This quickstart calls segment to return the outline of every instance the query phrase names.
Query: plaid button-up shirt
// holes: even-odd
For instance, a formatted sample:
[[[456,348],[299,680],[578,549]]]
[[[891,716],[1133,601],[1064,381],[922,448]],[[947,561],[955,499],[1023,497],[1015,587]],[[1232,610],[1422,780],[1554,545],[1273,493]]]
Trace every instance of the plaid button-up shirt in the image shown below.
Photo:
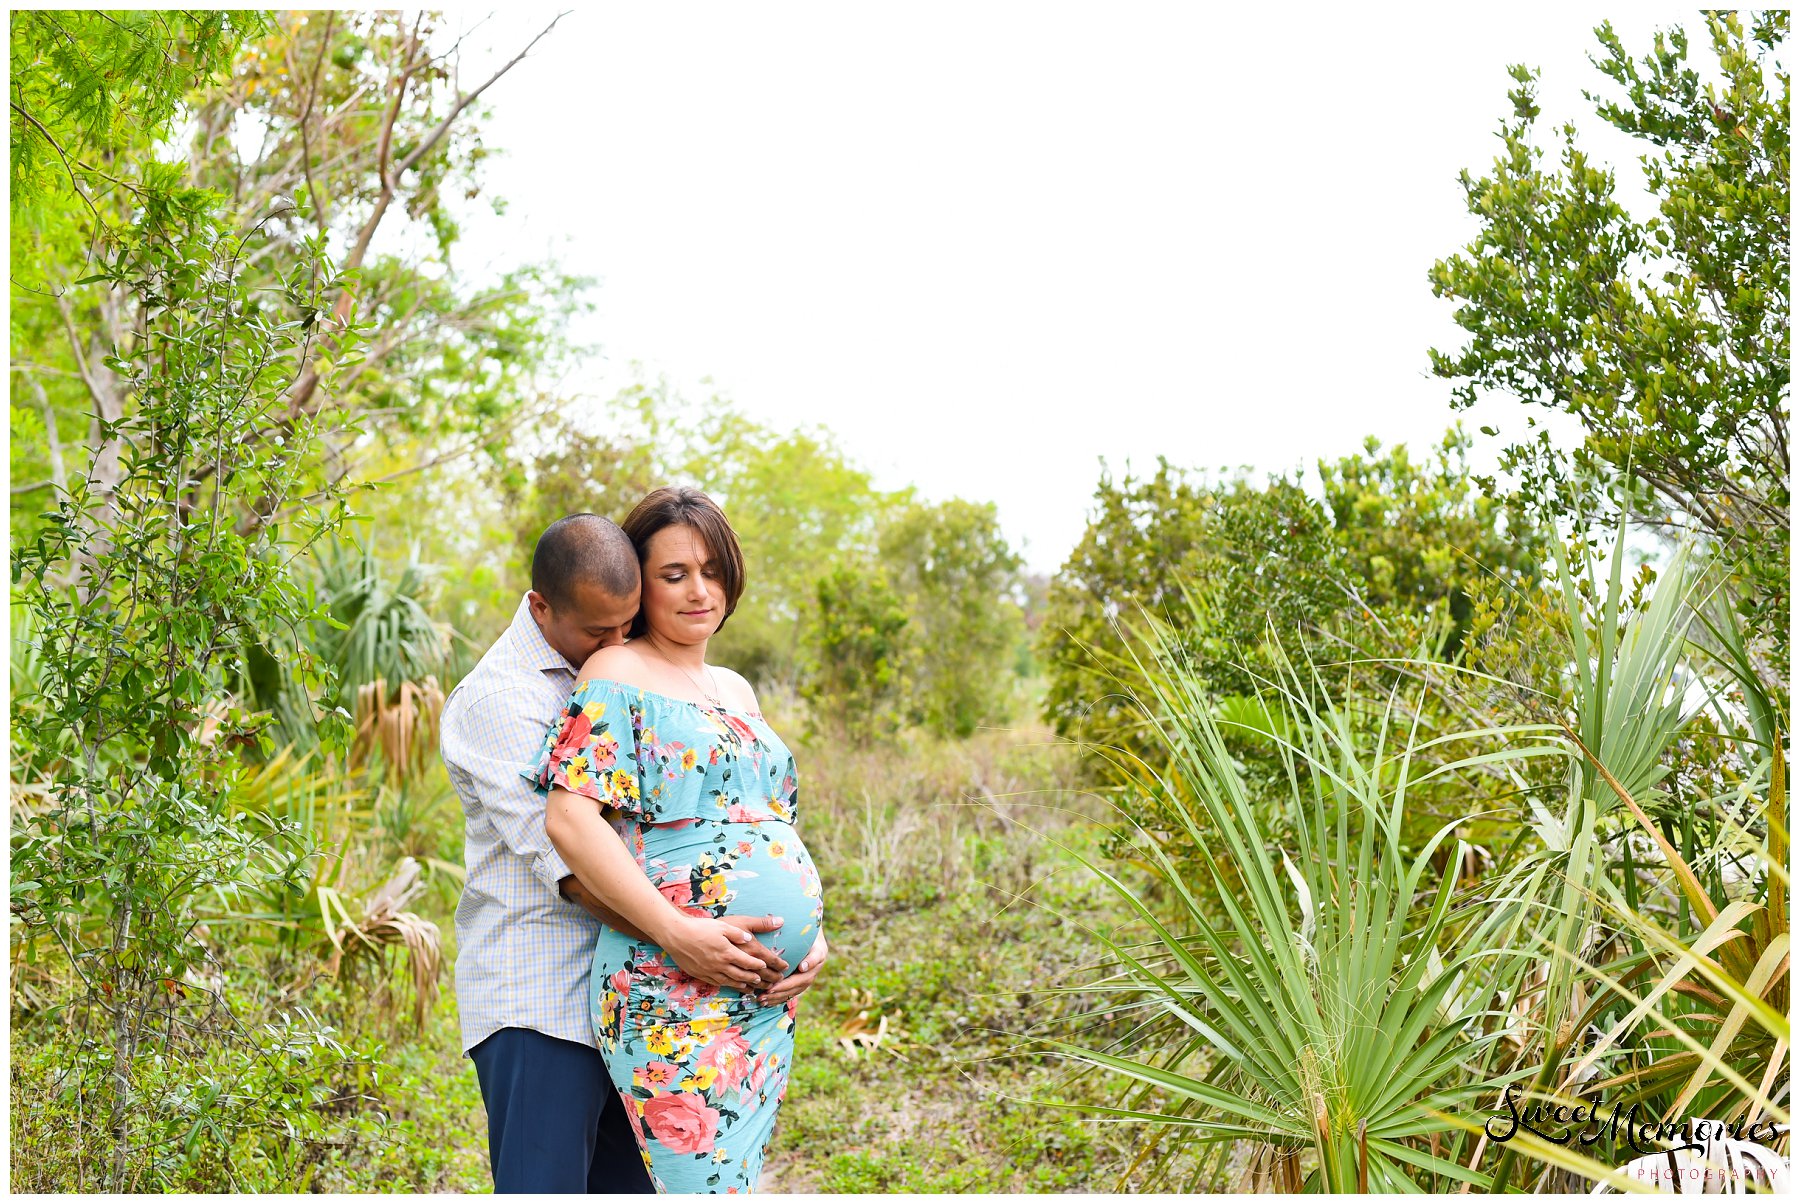
[[[539,750],[546,727],[566,707],[578,671],[547,643],[523,599],[512,623],[451,694],[441,714],[441,753],[465,813],[465,882],[456,915],[456,987],[465,1053],[501,1027],[521,1027],[595,1048],[588,998],[591,961],[601,924],[580,906],[559,896],[558,881],[571,872],[545,836],[545,801],[524,777]]]

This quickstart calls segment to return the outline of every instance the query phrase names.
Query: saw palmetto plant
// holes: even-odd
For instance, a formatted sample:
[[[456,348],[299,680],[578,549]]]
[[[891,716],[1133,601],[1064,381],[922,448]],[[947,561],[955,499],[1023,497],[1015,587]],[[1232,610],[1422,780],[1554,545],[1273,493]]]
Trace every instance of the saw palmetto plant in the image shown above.
[[[1469,983],[1519,979],[1532,956],[1529,943],[1470,939],[1485,916],[1454,904],[1462,850],[1451,823],[1410,851],[1399,840],[1408,790],[1424,778],[1523,756],[1566,756],[1543,726],[1470,734],[1464,753],[1414,772],[1414,736],[1380,721],[1369,731],[1292,668],[1265,701],[1282,710],[1293,849],[1270,848],[1267,828],[1220,731],[1204,688],[1166,642],[1150,648],[1148,709],[1168,753],[1166,767],[1131,758],[1121,763],[1141,791],[1163,797],[1210,857],[1197,866],[1176,865],[1152,842],[1146,857],[1175,902],[1173,917],[1145,905],[1134,888],[1099,865],[1090,867],[1135,907],[1153,936],[1147,944],[1108,942],[1122,969],[1113,984],[1137,991],[1140,1006],[1162,1018],[1161,1049],[1150,1057],[1050,1040],[1050,1048],[1152,1087],[1170,1107],[1122,1107],[1108,1114],[1178,1126],[1223,1156],[1235,1142],[1267,1148],[1277,1179],[1327,1190],[1407,1190],[1419,1181],[1486,1186],[1488,1176],[1453,1159],[1464,1135],[1439,1113],[1465,1110],[1504,1087],[1508,1073],[1479,1067],[1482,1053],[1499,1039],[1487,994]],[[1519,745],[1484,749],[1478,737],[1517,736]],[[1433,868],[1447,844],[1449,869]]]
[[[1140,875],[1095,863],[1092,870],[1138,912],[1146,939],[1106,936],[1112,975],[1080,984],[1141,1021],[1125,1039],[1105,1046],[1047,1037],[1046,1048],[1127,1079],[1132,1087],[1110,1117],[1152,1125],[1150,1182],[1172,1165],[1168,1149],[1202,1150],[1187,1184],[1326,1190],[1519,1190],[1627,1183],[1615,1168],[1635,1154],[1604,1145],[1582,1151],[1529,1137],[1495,1144],[1481,1126],[1505,1093],[1554,1105],[1594,1091],[1658,1117],[1787,1121],[1787,852],[1779,707],[1732,668],[1749,660],[1682,552],[1633,606],[1625,597],[1619,550],[1603,583],[1579,588],[1566,558],[1560,563],[1570,648],[1567,678],[1526,723],[1423,736],[1416,705],[1333,699],[1307,667],[1286,661],[1257,702],[1259,736],[1281,745],[1287,788],[1256,797],[1221,732],[1246,705],[1213,698],[1181,654],[1179,633],[1152,622],[1142,646],[1137,699],[1158,739],[1157,757],[1116,756],[1128,799],[1153,800],[1186,829],[1179,843],[1204,855],[1174,859],[1151,833],[1139,830]],[[1524,822],[1516,855],[1461,882],[1462,850],[1453,822],[1409,843],[1402,835],[1409,791],[1436,776],[1470,783],[1466,819],[1509,809]],[[1733,690],[1729,710],[1754,728],[1727,758],[1729,786],[1718,798],[1674,799],[1664,790],[1683,732]],[[1492,783],[1535,757],[1560,761],[1563,797],[1501,802]],[[1711,636],[1704,658],[1689,636],[1698,616]]]

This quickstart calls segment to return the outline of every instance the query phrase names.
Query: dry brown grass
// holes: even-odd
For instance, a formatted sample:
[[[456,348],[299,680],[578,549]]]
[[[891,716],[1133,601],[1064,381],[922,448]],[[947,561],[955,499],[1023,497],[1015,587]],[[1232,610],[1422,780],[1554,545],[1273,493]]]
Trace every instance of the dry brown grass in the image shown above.
[[[392,877],[367,898],[362,919],[352,921],[341,900],[332,893],[326,905],[328,918],[327,934],[333,949],[321,972],[336,976],[349,958],[352,965],[360,958],[370,959],[384,971],[375,976],[377,992],[387,992],[383,1000],[391,1005],[393,997],[387,983],[387,952],[395,947],[405,951],[413,985],[413,1016],[416,1028],[423,1030],[427,1015],[437,996],[443,958],[437,924],[403,908],[425,890],[420,864],[410,856],[403,858]],[[330,888],[321,889],[321,898],[326,898]]]
[[[437,755],[439,723],[445,697],[435,677],[428,676],[419,682],[403,681],[391,703],[386,679],[378,678],[357,688],[356,727],[351,753],[352,766],[364,766],[378,752],[390,778],[417,777]]]

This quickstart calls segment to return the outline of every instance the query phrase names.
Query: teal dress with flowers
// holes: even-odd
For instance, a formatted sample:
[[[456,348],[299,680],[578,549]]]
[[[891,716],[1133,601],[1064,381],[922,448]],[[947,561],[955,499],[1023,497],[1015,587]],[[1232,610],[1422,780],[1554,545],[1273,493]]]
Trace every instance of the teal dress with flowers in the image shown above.
[[[656,888],[681,910],[702,916],[779,914],[784,926],[758,938],[788,962],[791,974],[812,946],[824,920],[819,877],[796,831],[796,769],[790,752],[759,714],[705,706],[601,678],[578,682],[564,714],[549,726],[531,780],[541,792],[557,786],[600,803]],[[771,1008],[735,988],[714,986],[686,975],[662,947],[604,927],[596,944],[590,997],[596,1035],[653,1179],[660,1191],[731,1194],[754,1191],[788,1078],[798,999]]]

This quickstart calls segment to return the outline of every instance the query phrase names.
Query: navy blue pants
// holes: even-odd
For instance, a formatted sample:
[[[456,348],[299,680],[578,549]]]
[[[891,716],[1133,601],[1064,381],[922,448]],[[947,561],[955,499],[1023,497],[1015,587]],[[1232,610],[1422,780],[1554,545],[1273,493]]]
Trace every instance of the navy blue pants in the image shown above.
[[[496,1193],[569,1193],[590,1192],[655,1194],[622,1104],[598,1050],[527,1029],[504,1027],[471,1049],[488,1118],[490,1159]]]

